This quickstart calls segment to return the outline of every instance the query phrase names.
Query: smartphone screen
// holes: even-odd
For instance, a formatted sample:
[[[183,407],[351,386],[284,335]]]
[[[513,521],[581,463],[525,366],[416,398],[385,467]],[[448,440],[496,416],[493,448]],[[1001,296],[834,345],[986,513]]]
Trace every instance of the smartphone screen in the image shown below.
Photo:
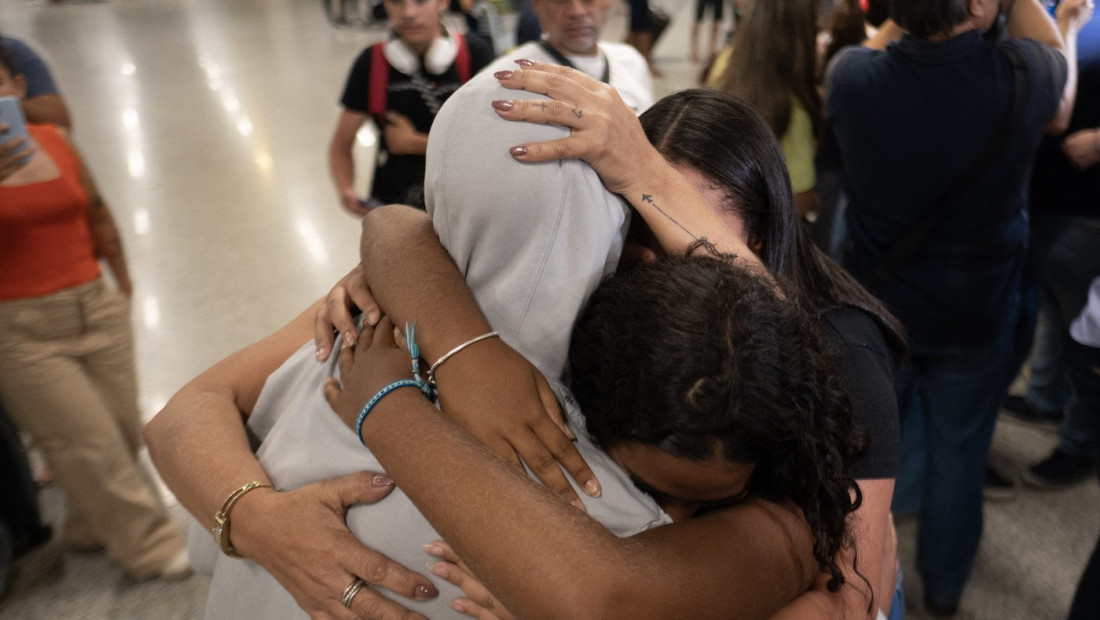
[[[6,128],[0,131],[0,144],[4,144],[17,137],[22,137],[27,140],[15,153],[19,153],[29,148],[29,139],[20,103],[15,97],[6,96],[0,98],[0,124],[7,124]],[[21,166],[29,161],[31,155],[29,151],[20,163]]]

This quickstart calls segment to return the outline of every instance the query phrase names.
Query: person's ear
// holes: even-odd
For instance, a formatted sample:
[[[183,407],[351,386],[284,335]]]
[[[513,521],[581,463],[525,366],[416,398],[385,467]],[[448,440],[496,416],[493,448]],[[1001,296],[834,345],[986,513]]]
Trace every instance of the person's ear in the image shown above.
[[[17,98],[21,100],[26,97],[27,89],[27,83],[24,75],[21,74],[14,77],[13,81],[17,94]]]

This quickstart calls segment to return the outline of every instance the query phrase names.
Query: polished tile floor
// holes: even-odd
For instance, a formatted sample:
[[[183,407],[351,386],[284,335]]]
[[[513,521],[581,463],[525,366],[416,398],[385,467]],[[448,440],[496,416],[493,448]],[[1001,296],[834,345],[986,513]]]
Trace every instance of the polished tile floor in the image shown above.
[[[358,222],[340,209],[327,172],[326,148],[338,111],[337,100],[349,65],[360,50],[380,37],[382,31],[334,27],[326,23],[319,0],[124,0],[96,1],[0,0],[0,32],[25,39],[46,55],[74,115],[74,136],[121,227],[135,284],[134,313],[143,411],[150,417],[184,383],[223,356],[279,327],[321,294],[357,260]],[[1091,483],[1058,495],[1024,490],[1016,503],[988,505],[986,536],[964,604],[965,614],[984,619],[1052,619],[1064,616],[1077,577],[1094,542],[1100,520],[1096,485]],[[200,619],[207,579],[198,575],[182,582],[131,583],[102,555],[77,555],[54,544],[20,562],[12,590],[0,606],[0,618]],[[686,59],[690,0],[663,0],[674,21],[655,53],[665,77],[657,80],[658,95],[694,84],[698,68]],[[1055,440],[1051,435],[1005,426],[999,430],[993,457],[1013,469],[1046,454]],[[47,488],[42,497],[51,519],[59,519],[65,503],[58,490]],[[909,523],[899,530],[908,574],[916,575],[911,557],[913,528]],[[625,30],[622,9],[617,7],[604,34],[618,40]],[[910,580],[910,596],[920,598],[916,580]],[[918,605],[909,617],[921,618]]]

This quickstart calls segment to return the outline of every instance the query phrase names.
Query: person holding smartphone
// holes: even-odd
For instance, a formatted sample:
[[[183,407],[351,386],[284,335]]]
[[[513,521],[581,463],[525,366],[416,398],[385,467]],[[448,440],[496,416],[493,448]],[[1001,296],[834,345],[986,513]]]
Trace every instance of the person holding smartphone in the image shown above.
[[[190,573],[182,537],[146,481],[138,462],[141,422],[138,406],[130,313],[131,282],[118,232],[110,210],[63,129],[51,124],[29,124],[26,132],[40,146],[23,166],[14,170],[0,184],[0,307],[0,397],[17,427],[31,436],[44,455],[67,499],[67,514],[61,537],[71,546],[89,550],[105,548],[132,577],[183,576]],[[0,96],[22,98],[27,88],[10,55],[0,47]],[[118,284],[118,291],[108,287],[100,275],[101,258]]]
[[[68,130],[72,130],[71,117],[66,103],[60,92],[44,59],[30,46],[20,39],[7,36],[0,36],[0,47],[5,47],[14,60],[17,74],[25,76],[27,91],[21,102],[24,115],[30,123],[49,123],[61,126]]]

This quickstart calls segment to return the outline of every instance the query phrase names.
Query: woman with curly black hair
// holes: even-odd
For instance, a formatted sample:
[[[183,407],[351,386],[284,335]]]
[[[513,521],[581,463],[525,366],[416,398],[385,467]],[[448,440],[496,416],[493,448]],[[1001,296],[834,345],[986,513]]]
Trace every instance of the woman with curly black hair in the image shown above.
[[[586,430],[598,444],[629,471],[637,484],[652,495],[675,520],[689,518],[704,508],[712,508],[750,496],[795,503],[802,510],[814,534],[814,558],[831,577],[832,589],[845,582],[836,557],[847,536],[846,517],[860,502],[859,490],[846,468],[862,451],[863,442],[853,425],[850,402],[837,383],[830,360],[809,317],[793,303],[727,258],[670,256],[620,272],[599,285],[578,320],[569,349],[573,392],[585,415]],[[742,497],[732,496],[707,506],[666,495],[645,481],[644,474],[655,475],[664,462],[657,452],[698,463],[739,464],[752,472]]]

